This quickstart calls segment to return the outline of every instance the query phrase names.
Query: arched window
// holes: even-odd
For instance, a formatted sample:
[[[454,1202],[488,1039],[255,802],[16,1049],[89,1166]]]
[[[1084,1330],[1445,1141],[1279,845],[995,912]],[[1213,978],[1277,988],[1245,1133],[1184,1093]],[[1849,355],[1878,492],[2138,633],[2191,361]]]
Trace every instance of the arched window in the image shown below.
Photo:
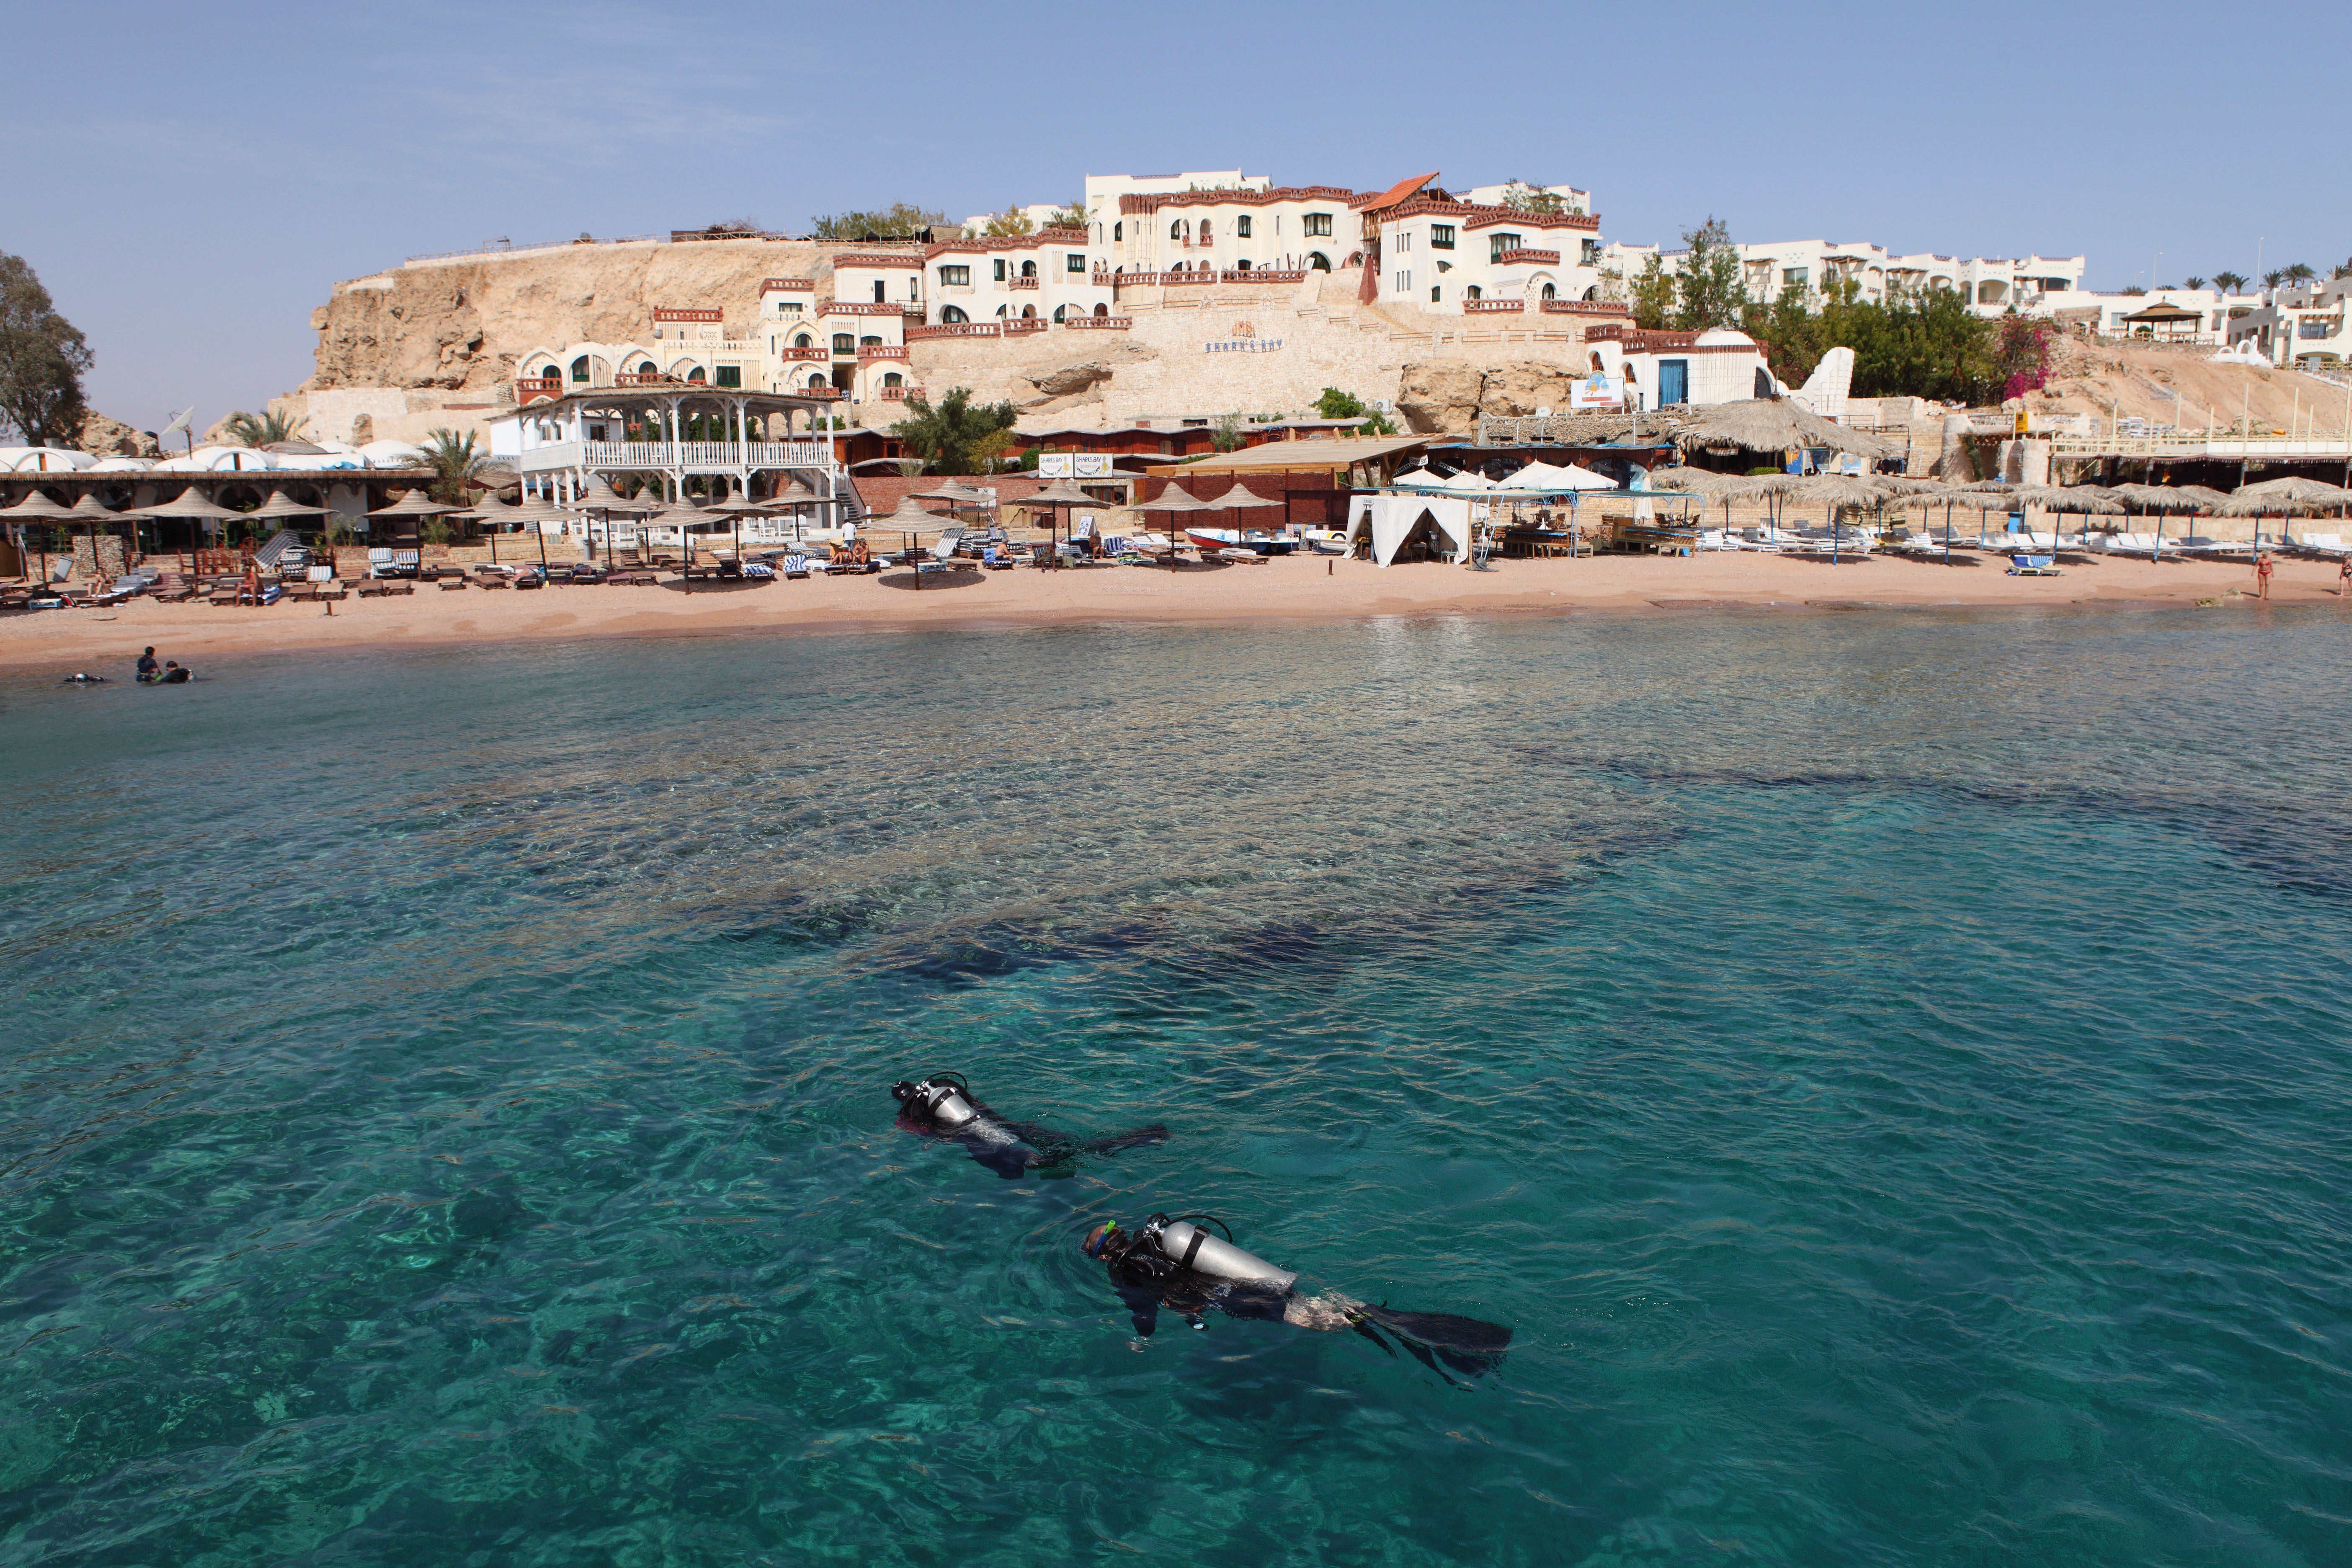
[[[832,340],[832,350],[834,353],[843,355],[854,354],[856,347],[855,338],[851,333],[842,332],[834,334]]]
[[[1109,314],[1107,304],[1097,303],[1093,310],[1094,318],[1100,319],[1107,318]]]
[[[1186,237],[1187,226],[1183,220],[1180,219],[1171,224],[1169,233],[1170,239],[1181,241]]]
[[[1311,253],[1308,258],[1308,268],[1314,270],[1331,271],[1329,258],[1321,252]]]
[[[1000,305],[996,310],[996,314],[1001,318],[1009,316],[1009,308],[1005,305]]]
[[[1032,279],[1037,277],[1036,267],[1034,260],[1024,260],[1021,265],[1020,276],[1025,279]]]
[[[1465,290],[1465,299],[1470,300],[1476,300],[1483,298],[1483,290],[1479,286],[1472,285],[1466,287]]]
[[[889,388],[896,388],[904,385],[903,377],[899,373],[893,372],[885,374],[882,382],[883,386]]]
[[[859,339],[860,346],[865,347],[880,346],[883,341],[878,335],[866,335]]]
[[[1211,220],[1205,218],[1199,223],[1198,237],[1200,243],[1206,245],[1212,242],[1213,235],[1213,227]]]
[[[1236,270],[1245,272],[1251,269],[1251,262],[1246,258],[1241,258],[1236,263]]]
[[[590,362],[588,356],[583,355],[573,361],[571,367],[572,380],[575,383],[587,383],[590,379]]]
[[[1113,224],[1113,238],[1115,242],[1123,240],[1123,221]]]
[[[1552,283],[1547,282],[1542,287],[1540,297],[1542,300],[1550,301],[1556,299],[1557,295],[1556,286]]]
[[[793,340],[793,346],[800,348],[806,348],[814,345],[811,335],[806,331],[797,334]]]
[[[940,318],[942,324],[954,324],[968,321],[968,315],[960,308],[950,305],[942,307]]]
[[[1581,298],[1587,301],[1598,301],[1600,298],[1597,285],[1589,287]]]
[[[656,366],[652,361],[641,361],[636,369],[636,373],[640,375],[653,375],[656,374]]]
[[[706,374],[703,367],[698,365],[690,369],[686,379],[690,383],[699,384],[705,382]]]
[[[1024,305],[1022,315],[1023,320],[1034,320],[1036,314],[1034,305]]]
[[[1066,320],[1066,307],[1057,306],[1054,311],[1052,320],[1057,324],[1063,323]]]
[[[821,373],[814,373],[808,377],[807,386],[812,389],[824,387],[829,384],[826,377]]]

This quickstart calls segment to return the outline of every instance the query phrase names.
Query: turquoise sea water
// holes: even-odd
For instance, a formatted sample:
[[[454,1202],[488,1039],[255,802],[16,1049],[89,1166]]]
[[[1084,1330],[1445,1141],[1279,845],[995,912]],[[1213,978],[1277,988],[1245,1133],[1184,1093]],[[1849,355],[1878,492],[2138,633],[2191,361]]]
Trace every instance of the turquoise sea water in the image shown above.
[[[2232,614],[1573,620],[628,643],[217,663],[189,690],[0,687],[0,1563],[2339,1563],[2352,1559],[2351,1096],[2352,623]],[[1221,1319],[1139,1340],[1076,1237],[1098,1218],[1207,1207],[1313,1287],[1511,1323],[1517,1343],[1498,1373],[1461,1388],[1361,1339]],[[894,1128],[891,1081],[954,1067],[1003,1110],[1085,1132],[1164,1120],[1169,1142],[1018,1183]]]

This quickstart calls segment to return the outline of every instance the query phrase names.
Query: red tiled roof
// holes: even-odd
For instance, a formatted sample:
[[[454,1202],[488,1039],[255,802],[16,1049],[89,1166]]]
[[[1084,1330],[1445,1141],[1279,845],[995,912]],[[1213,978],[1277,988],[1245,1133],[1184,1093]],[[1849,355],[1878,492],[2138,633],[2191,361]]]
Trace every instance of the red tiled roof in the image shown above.
[[[1433,171],[1423,175],[1401,181],[1365,205],[1368,210],[1380,211],[1399,204],[1438,177],[1439,171]]]

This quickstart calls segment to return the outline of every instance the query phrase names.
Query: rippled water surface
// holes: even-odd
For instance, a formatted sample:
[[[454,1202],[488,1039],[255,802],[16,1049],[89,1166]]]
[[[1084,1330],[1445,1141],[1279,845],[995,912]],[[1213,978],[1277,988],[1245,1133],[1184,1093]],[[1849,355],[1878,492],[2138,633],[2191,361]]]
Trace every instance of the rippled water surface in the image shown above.
[[[220,664],[187,690],[0,689],[0,1563],[1253,1563],[2326,1564],[2352,1561],[2352,1331],[2347,1329],[2352,1026],[2352,624],[2227,615],[1396,623],[1266,631],[1132,629],[539,647]],[[1075,1239],[1097,1218],[1206,1207],[1315,1288],[1511,1323],[1517,1342],[1498,1372],[1459,1386],[1363,1339],[1223,1319],[1141,1339]],[[1016,1182],[893,1127],[890,1081],[954,1067],[1004,1110],[1081,1132],[1165,1121],[1168,1142]]]

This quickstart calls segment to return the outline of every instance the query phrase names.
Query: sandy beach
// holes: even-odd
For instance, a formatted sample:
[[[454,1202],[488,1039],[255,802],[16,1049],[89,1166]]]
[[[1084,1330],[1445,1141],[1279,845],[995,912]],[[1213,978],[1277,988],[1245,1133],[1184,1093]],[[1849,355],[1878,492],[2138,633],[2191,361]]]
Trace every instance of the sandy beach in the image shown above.
[[[624,637],[814,633],[955,626],[1254,622],[1457,615],[1558,615],[1572,613],[1843,612],[1874,608],[2131,606],[2179,609],[2218,598],[2223,610],[2252,605],[2253,574],[2247,564],[2103,560],[2066,566],[2060,577],[2010,577],[2001,557],[1963,552],[1951,566],[1881,556],[1839,565],[1751,554],[1498,561],[1488,573],[1431,563],[1380,569],[1365,562],[1297,556],[1258,563],[955,573],[912,591],[908,572],[752,584],[576,585],[522,591],[419,585],[413,595],[316,604],[229,607],[137,599],[117,607],[21,613],[0,622],[0,669],[67,673],[82,668],[124,679],[142,647],[194,666],[220,656],[338,648]],[[2341,605],[2335,563],[2279,560],[2273,604]]]

